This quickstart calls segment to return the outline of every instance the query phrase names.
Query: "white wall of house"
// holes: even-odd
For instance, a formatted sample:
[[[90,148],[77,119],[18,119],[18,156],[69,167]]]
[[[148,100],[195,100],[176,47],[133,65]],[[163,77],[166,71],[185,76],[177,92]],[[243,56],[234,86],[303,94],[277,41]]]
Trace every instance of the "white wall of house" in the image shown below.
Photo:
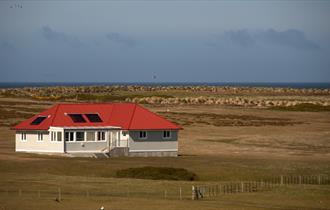
[[[109,147],[109,132],[111,131],[104,129],[65,129],[64,131],[65,147],[65,152],[70,153],[84,153],[84,152],[88,153],[107,152]],[[66,131],[68,133],[73,133],[73,140],[70,136],[67,140],[65,136]],[[83,133],[83,139],[78,140],[77,136],[77,132]],[[71,134],[67,134],[67,136],[70,135]]]
[[[121,130],[119,134],[119,140],[120,142],[119,147],[129,147],[129,132],[126,130]]]
[[[16,131],[15,140],[16,145],[15,150],[18,152],[27,152],[48,153],[63,153],[64,143],[63,144],[63,139],[62,137],[60,142],[56,139],[52,141],[50,135],[50,131]],[[61,132],[57,130],[56,130],[56,132]]]
[[[64,136],[66,132],[73,132],[73,138],[65,142],[65,150],[67,153],[76,152],[107,152],[111,149],[117,147],[127,147],[128,141],[128,135],[123,137],[121,130],[115,129],[97,129],[93,128],[89,129],[75,129],[72,128],[64,130]],[[84,132],[84,139],[79,141],[77,138],[77,132]],[[105,137],[100,139],[100,132],[103,132],[102,136]],[[65,140],[65,135],[64,138]]]
[[[127,131],[108,129],[70,129],[58,127],[50,127],[49,131],[16,131],[16,151],[21,152],[55,153],[89,153],[106,152],[115,147],[129,147],[129,153],[150,152],[178,152],[178,130],[170,130],[170,136],[164,137],[164,130],[146,130],[146,137],[142,138],[140,136],[140,131]],[[84,132],[84,139],[81,141],[77,141],[77,132]],[[65,132],[73,132],[73,139],[66,140]],[[104,139],[98,139],[98,132],[104,132]],[[94,132],[94,139],[92,136]]]
[[[178,131],[176,130],[172,130],[169,138],[163,138],[163,130],[158,130],[156,131],[150,130],[145,132],[147,132],[147,134],[146,138],[140,138],[140,131],[130,131],[129,134],[129,152],[177,152],[178,150]]]

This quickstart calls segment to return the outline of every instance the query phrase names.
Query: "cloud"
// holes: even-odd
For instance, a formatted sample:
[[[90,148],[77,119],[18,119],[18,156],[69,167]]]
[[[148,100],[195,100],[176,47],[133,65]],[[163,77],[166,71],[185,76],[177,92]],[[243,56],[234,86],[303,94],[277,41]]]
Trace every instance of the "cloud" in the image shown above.
[[[83,46],[83,43],[76,37],[72,35],[67,34],[62,32],[58,32],[54,30],[48,26],[43,26],[42,29],[42,34],[46,40],[47,39],[48,41],[64,43],[67,44],[72,47],[79,47]]]
[[[245,29],[240,30],[233,30],[225,31],[222,35],[218,36],[214,40],[214,36],[212,41],[209,40],[205,45],[212,46],[217,46],[221,43],[226,43],[230,42],[230,43],[244,48],[251,47],[262,44],[267,44],[275,46],[279,46],[292,48],[300,50],[315,50],[321,48],[318,44],[313,41],[306,38],[304,32],[294,29],[290,29],[283,31],[277,31],[273,29],[264,30],[251,32]]]
[[[236,30],[238,31],[233,30],[227,31],[224,33],[224,37],[230,40],[234,43],[242,47],[249,47],[254,45],[256,41],[255,40],[253,37],[247,30],[243,29],[244,30]]]
[[[268,30],[260,32],[256,35],[256,39],[259,39],[264,42],[276,45],[278,45],[290,47],[298,49],[308,50],[312,50],[319,49],[319,45],[312,41],[307,39],[305,36],[304,32],[295,29],[291,29],[284,31],[277,31],[273,29],[268,29]]]
[[[129,47],[133,47],[136,46],[137,42],[136,40],[131,37],[124,34],[119,33],[115,32],[111,33],[110,33],[106,35],[106,38],[113,42],[115,42]]]

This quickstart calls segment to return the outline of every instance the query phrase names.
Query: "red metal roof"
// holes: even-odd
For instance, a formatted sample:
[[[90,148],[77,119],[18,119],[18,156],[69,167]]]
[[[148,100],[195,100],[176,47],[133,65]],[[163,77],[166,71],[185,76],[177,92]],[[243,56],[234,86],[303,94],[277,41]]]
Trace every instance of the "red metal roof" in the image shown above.
[[[48,130],[50,126],[59,127],[101,127],[110,126],[119,127],[124,130],[162,130],[167,129],[172,130],[182,129],[181,127],[152,112],[145,108],[137,104],[129,103],[104,103],[102,104],[58,104],[18,124],[12,129],[19,130]],[[98,114],[102,120],[102,122],[90,122],[83,114]],[[82,114],[86,122],[73,122],[68,114]],[[47,118],[38,125],[31,125],[31,122],[39,116],[46,116]]]

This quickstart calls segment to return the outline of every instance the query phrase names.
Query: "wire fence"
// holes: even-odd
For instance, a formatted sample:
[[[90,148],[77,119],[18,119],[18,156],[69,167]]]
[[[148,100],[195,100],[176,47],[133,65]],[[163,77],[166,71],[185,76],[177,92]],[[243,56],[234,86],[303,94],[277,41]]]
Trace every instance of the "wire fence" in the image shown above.
[[[330,185],[330,176],[324,175],[320,175],[308,176],[304,175],[300,176],[296,175],[273,177],[261,180],[255,181],[220,182],[213,182],[212,184],[202,185],[193,185],[188,183],[184,184],[180,183],[170,187],[143,187],[145,188],[131,186],[111,189],[112,188],[99,189],[101,188],[91,189],[71,189],[64,186],[58,187],[53,187],[45,189],[15,188],[9,188],[5,189],[0,186],[0,196],[5,197],[7,196],[13,198],[47,199],[51,199],[59,202],[64,199],[80,198],[89,199],[107,199],[111,197],[116,197],[139,198],[139,197],[160,199],[177,200],[190,200],[211,199],[225,194],[246,193],[269,191],[282,186],[291,185]]]
[[[152,188],[136,188],[132,187],[128,189],[117,189],[113,190],[105,189],[88,189],[84,190],[70,189],[66,189],[65,186],[48,188],[49,189],[39,189],[41,190],[22,188],[16,188],[4,189],[0,187],[0,196],[2,197],[36,199],[50,199],[56,201],[60,201],[64,199],[82,198],[87,199],[101,199],[99,200],[107,199],[113,197],[140,198],[144,198],[176,200],[184,200],[191,199],[191,185],[187,185],[185,186],[180,186],[168,188],[162,187]]]
[[[225,183],[221,184],[209,185],[204,185],[192,186],[192,200],[196,200],[205,198],[209,198],[224,194],[243,193],[259,192],[264,191],[271,190],[276,187],[288,185],[330,185],[330,176],[324,175],[290,175],[288,176],[284,176],[274,177],[257,181],[245,181]]]

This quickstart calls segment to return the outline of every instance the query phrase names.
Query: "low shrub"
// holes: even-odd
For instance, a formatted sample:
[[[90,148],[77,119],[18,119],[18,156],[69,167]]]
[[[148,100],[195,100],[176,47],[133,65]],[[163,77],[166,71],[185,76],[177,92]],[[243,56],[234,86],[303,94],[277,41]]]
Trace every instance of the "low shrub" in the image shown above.
[[[158,167],[153,167],[147,166],[148,167],[133,168],[123,169],[116,172],[116,177],[121,178],[131,178],[142,179],[163,180],[181,180],[192,181],[197,179],[197,175],[194,173],[187,170],[183,168]]]
[[[284,107],[286,106],[273,107],[271,108],[272,110],[287,111],[297,111],[314,112],[319,112],[330,111],[330,106],[324,106],[315,104],[307,103],[300,103],[302,104],[298,104],[293,106]]]

